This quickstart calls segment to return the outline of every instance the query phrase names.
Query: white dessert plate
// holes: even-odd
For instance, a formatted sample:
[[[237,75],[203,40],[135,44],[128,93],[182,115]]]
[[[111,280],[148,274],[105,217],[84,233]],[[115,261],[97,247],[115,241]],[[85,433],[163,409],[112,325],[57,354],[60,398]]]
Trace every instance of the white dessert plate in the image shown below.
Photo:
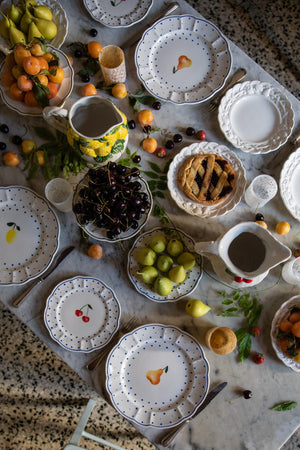
[[[46,200],[28,188],[17,186],[12,186],[8,187],[0,187],[0,246],[1,250],[0,255],[0,286],[21,285],[39,276],[48,269],[58,249],[60,229],[58,219],[55,213]]]
[[[102,25],[113,28],[117,28],[128,27],[144,19],[152,6],[153,0],[102,0],[104,1],[96,0],[84,0],[84,4],[87,10],[93,19],[101,23]]]
[[[281,306],[276,313],[273,319],[271,327],[271,337],[272,345],[278,358],[288,367],[297,372],[300,372],[300,363],[298,363],[292,358],[287,356],[287,354],[283,352],[280,346],[280,340],[278,339],[279,325],[283,320],[287,320],[293,308],[296,307],[300,308],[300,294],[292,297],[284,303]]]
[[[59,57],[60,65],[63,68],[65,76],[61,84],[57,85],[58,87],[58,91],[56,97],[49,100],[49,105],[58,107],[63,105],[71,93],[73,88],[74,80],[74,72],[69,60],[67,56],[60,50],[50,45],[46,48],[50,51],[48,52],[53,52]],[[11,109],[22,115],[35,116],[42,116],[43,107],[38,106],[36,107],[32,106],[28,106],[23,102],[12,99],[10,95],[10,88],[0,84],[0,92],[3,100],[6,105]],[[5,60],[0,67],[0,81],[4,72],[6,69]]]
[[[57,28],[57,35],[49,42],[53,47],[60,48],[64,42],[68,32],[68,21],[65,10],[64,10],[59,2],[55,0],[39,0],[37,5],[43,5],[48,7],[51,11],[53,16],[52,20],[56,24]],[[8,54],[11,50],[12,46],[9,40],[5,39],[0,35],[0,49],[3,53]],[[4,12],[8,10],[12,3],[11,0],[3,0],[1,3],[1,11]]]
[[[285,162],[281,171],[279,184],[280,188],[280,193],[283,201],[286,207],[292,215],[292,216],[298,220],[300,220],[300,185],[299,181],[300,177],[300,147],[297,150],[293,152]]]
[[[184,282],[177,284],[173,283],[173,290],[166,296],[162,296],[156,293],[153,287],[145,283],[137,272],[143,267],[138,263],[137,256],[140,249],[148,246],[153,236],[163,234],[167,240],[173,237],[179,239],[184,243],[185,249],[184,251],[194,252],[194,247],[195,243],[192,238],[180,230],[173,228],[164,229],[159,227],[157,227],[147,232],[146,232],[137,238],[129,252],[128,257],[128,263],[127,267],[129,278],[138,292],[151,300],[158,302],[163,302],[176,301],[192,293],[196,288],[202,276],[202,258],[196,255],[196,263],[193,268],[188,271]],[[167,274],[159,273],[160,276],[165,276]],[[175,264],[177,259],[173,258]]]
[[[167,101],[177,104],[193,104],[205,101],[214,95],[225,83],[231,68],[231,55],[228,43],[218,28],[209,21],[189,15],[180,15],[176,16],[169,16],[161,19],[145,31],[135,51],[135,61],[138,76],[149,92],[157,98],[163,101]]]
[[[146,212],[141,217],[138,221],[138,227],[135,229],[131,228],[126,231],[120,233],[119,235],[112,238],[107,237],[107,229],[97,227],[95,223],[91,222],[84,225],[80,224],[79,215],[76,215],[77,223],[83,230],[86,233],[95,240],[105,242],[115,243],[129,239],[137,235],[146,224],[151,213],[153,202],[152,196],[147,182],[141,176],[135,179],[140,182],[142,186],[141,190],[138,192],[147,193],[150,206]],[[77,185],[74,194],[73,201],[73,205],[80,201],[79,193],[82,188],[88,185],[89,174],[87,174]]]
[[[256,154],[261,153],[267,153],[277,149],[286,142],[292,131],[294,123],[294,114],[291,103],[283,93],[279,89],[268,83],[257,81],[247,81],[236,85],[227,92],[222,99],[218,111],[218,118],[221,129],[228,140],[236,147],[245,152]]]
[[[66,349],[75,352],[83,352],[87,353],[105,346],[112,338],[119,326],[120,314],[120,305],[112,289],[98,279],[91,277],[79,276],[66,280],[57,285],[47,299],[46,306],[44,313],[44,322],[53,340]]]
[[[138,425],[160,428],[167,428],[178,424],[191,417],[197,408],[204,400],[209,388],[209,364],[199,343],[189,334],[175,327],[158,324],[148,324],[138,328],[122,337],[119,342],[109,354],[106,364],[106,387],[114,406],[124,417]]]
[[[169,168],[168,175],[168,186],[171,196],[178,206],[191,215],[202,217],[210,217],[221,216],[232,210],[240,201],[244,192],[246,184],[246,175],[242,163],[233,151],[229,150],[226,146],[211,142],[201,142],[199,143],[195,143],[182,149],[174,158]],[[182,191],[178,181],[178,174],[180,167],[188,156],[199,154],[207,154],[205,153],[217,154],[219,155],[230,163],[235,173],[235,183],[232,191],[229,196],[224,199],[224,201],[215,205],[203,205],[188,198]]]

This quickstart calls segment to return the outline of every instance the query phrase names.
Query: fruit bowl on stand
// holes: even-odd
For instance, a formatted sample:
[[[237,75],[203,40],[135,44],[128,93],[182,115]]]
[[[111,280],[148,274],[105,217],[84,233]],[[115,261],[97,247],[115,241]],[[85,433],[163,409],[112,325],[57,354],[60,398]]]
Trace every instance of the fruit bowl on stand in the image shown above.
[[[59,60],[59,67],[64,71],[64,78],[60,84],[52,83],[57,85],[57,94],[49,100],[49,105],[59,107],[63,105],[71,93],[74,85],[74,72],[69,60],[65,53],[49,44],[47,47],[47,52],[55,55]],[[0,92],[4,103],[11,109],[22,115],[35,116],[42,116],[43,106],[30,106],[24,103],[24,101],[16,100],[11,97],[10,91],[10,87],[3,84],[3,77],[5,72],[7,72],[7,67],[5,61],[0,65]]]
[[[73,203],[73,211],[76,217],[77,222],[84,232],[94,239],[100,241],[113,243],[123,241],[131,238],[138,234],[147,221],[151,212],[153,203],[152,196],[147,183],[139,174],[139,169],[135,168],[129,168],[114,162],[110,162],[104,167],[91,168],[77,185],[74,192]]]
[[[170,273],[170,270],[175,268],[180,265],[182,261],[178,261],[179,257],[185,253],[192,254],[195,244],[192,238],[179,229],[173,228],[165,229],[158,227],[146,232],[137,238],[128,254],[128,263],[127,267],[129,278],[138,292],[151,300],[158,302],[163,302],[176,301],[192,293],[196,288],[202,276],[203,271],[202,266],[202,258],[198,254],[194,265],[185,271],[185,278],[180,282],[165,281],[173,284],[170,292],[165,295],[159,295],[155,287],[155,280],[151,283],[146,282],[141,275],[141,271],[144,265],[139,262],[139,251],[145,248],[149,248],[152,239],[157,236],[162,236],[169,242],[174,239],[179,240],[184,245],[180,255],[171,257],[172,260],[168,271],[161,271],[162,266],[158,264],[159,256],[163,256],[169,259],[170,255],[166,250],[156,254],[157,258],[153,263],[152,268],[158,266],[158,272],[157,279],[160,278],[166,279]]]

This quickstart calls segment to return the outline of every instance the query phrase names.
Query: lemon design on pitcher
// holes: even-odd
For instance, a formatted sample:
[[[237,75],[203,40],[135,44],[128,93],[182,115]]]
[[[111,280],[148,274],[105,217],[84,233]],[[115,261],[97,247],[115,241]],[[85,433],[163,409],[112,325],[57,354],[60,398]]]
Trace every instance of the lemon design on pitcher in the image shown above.
[[[20,231],[20,228],[16,223],[12,222],[8,222],[7,225],[8,227],[12,227],[6,234],[6,242],[10,244],[14,242],[17,236],[17,231]]]

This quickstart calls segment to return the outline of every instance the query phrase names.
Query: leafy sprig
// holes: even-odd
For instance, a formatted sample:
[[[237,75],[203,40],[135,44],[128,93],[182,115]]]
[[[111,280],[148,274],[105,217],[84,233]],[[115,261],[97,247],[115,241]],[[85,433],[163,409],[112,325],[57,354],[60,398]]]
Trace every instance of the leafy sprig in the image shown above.
[[[129,167],[140,167],[142,166],[138,163],[134,162],[134,159],[138,152],[138,151],[131,153],[130,149],[127,147],[125,152],[127,156],[126,157],[119,160],[118,159],[118,164],[120,164]]]
[[[149,94],[145,94],[145,90],[143,86],[142,86],[140,90],[134,94],[130,93],[128,96],[129,103],[132,107],[134,111],[138,112],[140,109],[140,104],[149,105],[147,106],[152,106],[153,104],[157,99]]]
[[[34,127],[36,135],[46,141],[36,150],[43,151],[45,161],[45,165],[41,166],[42,173],[47,181],[58,176],[62,171],[65,178],[68,179],[71,173],[76,175],[87,166],[87,162],[83,159],[79,150],[70,146],[64,133],[57,130],[55,135],[50,130],[42,127]],[[24,156],[26,163],[23,171],[28,171],[27,179],[33,178],[37,173],[39,169],[39,164],[36,151]]]
[[[147,170],[142,172],[151,180],[148,180],[148,185],[153,197],[164,198],[165,196],[163,191],[167,190],[167,174],[171,160],[170,160],[163,166],[165,167],[161,168],[155,163],[151,161],[147,161],[149,165],[152,170]]]
[[[222,305],[230,306],[218,315],[224,317],[242,317],[246,322],[245,326],[235,331],[237,339],[240,361],[242,362],[248,358],[251,350],[252,343],[251,328],[258,323],[262,310],[263,305],[259,303],[257,297],[250,298],[250,293],[243,293],[241,289],[236,290],[229,296],[226,291],[218,291],[218,294],[223,298]]]

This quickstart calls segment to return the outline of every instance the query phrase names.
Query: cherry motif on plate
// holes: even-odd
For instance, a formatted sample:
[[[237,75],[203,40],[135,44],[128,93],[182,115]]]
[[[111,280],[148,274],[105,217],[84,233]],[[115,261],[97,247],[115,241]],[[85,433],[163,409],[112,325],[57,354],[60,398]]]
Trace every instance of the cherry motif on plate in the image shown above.
[[[91,305],[89,304],[84,304],[80,309],[76,309],[75,311],[75,315],[78,317],[81,317],[83,322],[87,323],[91,320],[90,319],[88,315],[90,309],[91,310],[93,309]],[[85,315],[84,312],[84,308],[85,310]]]

